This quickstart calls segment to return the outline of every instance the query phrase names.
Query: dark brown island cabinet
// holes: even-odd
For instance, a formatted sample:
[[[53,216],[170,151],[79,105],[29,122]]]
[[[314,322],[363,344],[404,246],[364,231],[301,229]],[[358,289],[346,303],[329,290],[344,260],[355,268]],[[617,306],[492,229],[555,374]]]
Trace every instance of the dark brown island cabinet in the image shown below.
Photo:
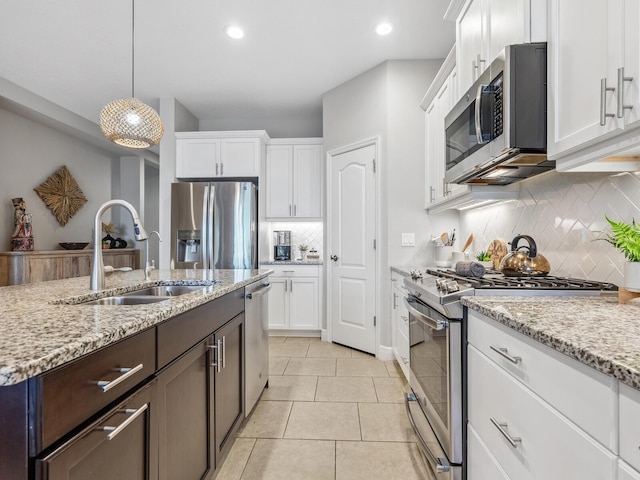
[[[18,384],[0,388],[0,480],[197,480],[213,478],[232,445],[235,433],[244,418],[244,364],[244,287],[111,345]]]

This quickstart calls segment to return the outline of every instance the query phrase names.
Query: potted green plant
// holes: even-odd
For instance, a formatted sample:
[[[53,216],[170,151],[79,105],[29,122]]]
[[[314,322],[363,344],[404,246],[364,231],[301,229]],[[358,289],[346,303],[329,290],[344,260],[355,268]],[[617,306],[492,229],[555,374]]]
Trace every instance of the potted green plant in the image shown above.
[[[640,292],[640,227],[633,218],[631,223],[617,222],[606,216],[605,217],[611,228],[611,232],[607,234],[605,240],[619,250],[624,256],[626,260],[624,267],[624,287],[628,290],[634,292]]]
[[[477,262],[481,263],[485,268],[492,268],[493,264],[490,256],[485,250],[478,252],[475,257]]]
[[[309,248],[310,247],[306,244],[302,243],[298,245],[298,249],[299,249],[301,255],[301,259],[304,261],[306,261],[307,256],[307,252]]]

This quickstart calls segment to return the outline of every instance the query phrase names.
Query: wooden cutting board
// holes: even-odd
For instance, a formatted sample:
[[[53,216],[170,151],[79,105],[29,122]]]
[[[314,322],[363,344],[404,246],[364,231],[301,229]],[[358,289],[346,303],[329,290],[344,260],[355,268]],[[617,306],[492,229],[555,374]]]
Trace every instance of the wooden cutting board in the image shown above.
[[[495,269],[499,269],[500,263],[502,259],[508,252],[507,246],[505,242],[499,239],[494,239],[490,244],[487,249],[487,253],[490,255],[494,270]]]

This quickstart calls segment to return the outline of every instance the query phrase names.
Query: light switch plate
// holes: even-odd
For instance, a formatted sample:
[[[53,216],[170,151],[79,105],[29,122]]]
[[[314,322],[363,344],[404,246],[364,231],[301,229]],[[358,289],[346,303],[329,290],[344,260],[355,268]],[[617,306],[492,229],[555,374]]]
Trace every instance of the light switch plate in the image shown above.
[[[402,237],[401,244],[403,246],[415,246],[415,233],[401,233]]]

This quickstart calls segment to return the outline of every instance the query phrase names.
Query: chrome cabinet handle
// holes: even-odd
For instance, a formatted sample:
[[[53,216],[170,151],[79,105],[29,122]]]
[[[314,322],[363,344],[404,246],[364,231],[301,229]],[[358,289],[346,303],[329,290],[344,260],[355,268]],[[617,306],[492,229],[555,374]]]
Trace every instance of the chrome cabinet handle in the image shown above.
[[[289,280],[290,284],[290,291],[292,294],[293,290],[293,285],[292,280]]]
[[[479,66],[477,65],[476,60],[472,60],[472,77],[474,81],[477,80]]]
[[[292,206],[290,203],[289,208],[289,216],[292,216]]]
[[[401,317],[405,323],[408,323],[409,319],[408,320],[408,316],[405,316],[401,315]]]
[[[617,114],[617,118],[623,118],[625,109],[633,109],[633,105],[624,105],[624,82],[626,81],[630,82],[633,81],[633,77],[625,77],[624,72],[624,67],[622,67],[617,69],[617,85],[618,91]]]
[[[435,188],[432,186],[430,186],[430,203],[434,203],[435,201]]]
[[[219,175],[219,165],[220,164],[216,163],[216,176]]]
[[[225,368],[226,364],[226,336],[223,336],[222,339],[222,368]]]
[[[514,448],[518,448],[518,443],[522,443],[522,439],[519,437],[513,437],[507,432],[508,424],[506,423],[500,423],[492,417],[490,417],[491,422],[493,423],[500,432]]]
[[[221,344],[221,340],[217,340],[214,345],[209,345],[208,348],[212,349],[215,353],[216,358],[214,362],[210,363],[210,366],[215,367],[216,367],[216,373],[220,373],[222,367],[221,352],[222,349]]]
[[[509,355],[509,351],[505,348],[501,347],[497,347],[494,345],[489,345],[489,348],[495,352],[499,355],[505,358],[516,365],[522,361],[522,357],[515,357],[511,355]]]
[[[297,205],[295,204],[293,204],[293,215],[294,217],[297,216]]]
[[[394,310],[397,309],[397,294],[395,293],[393,293],[393,308]]]
[[[120,433],[138,417],[145,412],[148,408],[148,404],[145,404],[138,409],[126,409],[121,411],[121,413],[132,415],[116,427],[110,426],[97,427],[97,430],[101,430],[107,432],[111,432],[107,435],[108,440],[112,440]]]
[[[142,363],[132,368],[123,368],[115,369],[119,372],[124,374],[114,380],[110,381],[106,381],[102,380],[97,382],[97,385],[100,386],[103,392],[108,392],[108,391],[137,373],[139,371],[143,369],[143,365]]]
[[[223,169],[224,167],[224,165],[222,161],[220,164],[220,174],[223,175],[224,175]]]
[[[615,91],[615,87],[607,87],[607,78],[602,78],[601,82],[600,96],[601,94],[600,102],[600,125],[605,127],[607,118],[613,118],[615,114],[610,114],[606,112],[607,105],[606,96],[606,91]]]

